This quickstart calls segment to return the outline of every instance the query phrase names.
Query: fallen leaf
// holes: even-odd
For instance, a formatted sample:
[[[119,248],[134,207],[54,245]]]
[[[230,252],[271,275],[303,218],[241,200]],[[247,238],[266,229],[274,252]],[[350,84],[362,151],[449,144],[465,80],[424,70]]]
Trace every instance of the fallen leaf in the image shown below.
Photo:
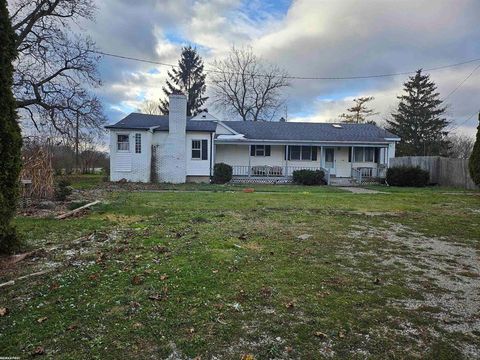
[[[375,286],[376,285],[380,285],[381,284],[381,280],[378,278],[377,277],[374,281]]]
[[[143,283],[143,279],[138,275],[135,275],[132,279],[131,281],[132,285],[139,285]]]
[[[6,316],[9,312],[8,308],[5,307],[1,307],[0,310],[0,317]]]
[[[74,331],[77,327],[77,325],[76,324],[72,324],[67,327],[67,331]]]
[[[188,331],[191,335],[192,334],[196,331],[195,330],[192,326],[192,328],[188,329]]]
[[[285,350],[287,353],[291,353],[293,350],[293,348],[289,346],[287,346],[286,345]]]
[[[137,322],[133,324],[133,328],[136,329],[138,329],[143,328],[143,324],[138,322]]]
[[[38,321],[36,322],[41,323],[47,320],[49,318],[47,317],[42,317],[36,320]]]
[[[285,306],[288,308],[292,308],[296,305],[292,302],[288,302]]]
[[[340,338],[344,338],[345,336],[345,335],[343,331],[339,331],[338,337]]]
[[[164,274],[160,276],[160,280],[162,280],[163,281],[168,279],[168,275],[166,274]]]
[[[96,274],[92,274],[89,276],[89,280],[94,281],[96,281],[98,279],[98,275]]]
[[[250,354],[244,354],[241,359],[244,360],[255,360],[255,359],[254,355]]]
[[[218,274],[218,270],[212,270],[212,273],[216,274],[217,272]]]
[[[313,334],[317,337],[322,338],[322,339],[327,337],[327,335],[325,333],[318,331]]]
[[[37,346],[34,350],[32,354],[33,356],[42,355],[46,352],[45,351],[43,347],[41,346]]]
[[[55,281],[56,282],[51,283],[51,286],[50,284],[49,289],[50,291],[55,290],[59,288],[59,283]]]

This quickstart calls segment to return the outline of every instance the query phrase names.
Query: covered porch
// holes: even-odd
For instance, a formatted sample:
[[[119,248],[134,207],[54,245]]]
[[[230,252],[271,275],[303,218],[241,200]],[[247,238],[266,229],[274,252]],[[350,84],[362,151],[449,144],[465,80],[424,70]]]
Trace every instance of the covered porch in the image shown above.
[[[293,171],[305,169],[325,171],[325,182],[329,183],[337,178],[351,179],[358,183],[385,177],[388,164],[389,144],[307,144],[267,144],[263,143],[233,144],[220,143],[215,145],[215,163],[225,163],[231,165],[233,169],[233,180],[237,182],[292,182]]]

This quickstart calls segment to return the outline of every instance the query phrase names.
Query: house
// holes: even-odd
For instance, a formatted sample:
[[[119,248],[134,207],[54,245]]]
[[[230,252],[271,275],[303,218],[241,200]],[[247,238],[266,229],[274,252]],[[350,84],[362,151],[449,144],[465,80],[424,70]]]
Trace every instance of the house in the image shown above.
[[[384,178],[389,159],[395,157],[395,145],[400,138],[372,124],[343,124],[321,123],[220,121],[205,111],[194,117],[186,118],[186,97],[182,94],[172,94],[169,100],[170,106],[169,115],[165,116],[132,113],[117,123],[106,127],[110,133],[110,181],[126,180],[136,182],[148,182],[152,181],[176,183],[209,181],[215,163],[226,163],[233,167],[233,181],[287,182],[291,179],[293,171],[300,169],[323,169],[332,183],[340,179],[354,179],[358,181],[367,178]]]

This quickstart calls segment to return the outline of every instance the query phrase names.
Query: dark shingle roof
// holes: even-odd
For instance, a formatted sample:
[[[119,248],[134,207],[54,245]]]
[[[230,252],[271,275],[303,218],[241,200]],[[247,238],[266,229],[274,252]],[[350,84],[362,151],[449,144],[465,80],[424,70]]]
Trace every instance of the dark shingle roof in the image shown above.
[[[244,135],[248,139],[276,140],[299,141],[334,141],[385,142],[385,138],[399,138],[374,124],[340,124],[341,127],[334,127],[332,123],[278,122],[229,121],[223,122],[235,131]]]
[[[154,131],[168,131],[168,115],[155,115],[136,113],[132,113],[127,116],[115,124],[106,126],[107,129],[130,129],[147,130],[154,127]],[[189,131],[215,132],[217,126],[215,122],[202,120],[187,120],[186,130]]]

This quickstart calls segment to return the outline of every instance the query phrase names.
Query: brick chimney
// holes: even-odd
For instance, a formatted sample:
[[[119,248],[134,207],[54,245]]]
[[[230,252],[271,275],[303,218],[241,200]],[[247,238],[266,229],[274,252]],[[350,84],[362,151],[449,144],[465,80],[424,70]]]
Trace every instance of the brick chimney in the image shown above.
[[[187,98],[183,93],[179,92],[173,92],[169,97],[169,134],[176,134],[180,135],[184,137],[186,132],[186,126],[187,104]]]
[[[186,131],[187,109],[187,99],[185,95],[177,92],[169,95],[169,113],[168,117],[169,126],[169,130],[163,146],[159,149],[158,175],[159,181],[173,183],[182,183],[186,182]]]

